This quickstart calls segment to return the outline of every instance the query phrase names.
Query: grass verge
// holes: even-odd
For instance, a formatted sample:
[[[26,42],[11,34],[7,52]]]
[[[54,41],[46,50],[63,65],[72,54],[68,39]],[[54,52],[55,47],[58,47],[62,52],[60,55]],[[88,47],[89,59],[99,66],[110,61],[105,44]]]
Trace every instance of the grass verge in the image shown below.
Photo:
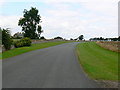
[[[57,41],[55,42],[48,42],[37,44],[33,44],[29,47],[25,47],[17,48],[1,53],[0,54],[0,59],[4,59],[15,56],[25,53],[31,51],[35,50],[49,47],[61,44],[70,42],[72,41]]]
[[[87,43],[81,43],[77,45],[76,50],[80,63],[82,66],[84,70],[88,75],[89,76],[97,80],[110,80],[117,81],[118,79],[118,54],[117,52],[113,52],[105,49],[99,46],[94,42],[89,42]]]

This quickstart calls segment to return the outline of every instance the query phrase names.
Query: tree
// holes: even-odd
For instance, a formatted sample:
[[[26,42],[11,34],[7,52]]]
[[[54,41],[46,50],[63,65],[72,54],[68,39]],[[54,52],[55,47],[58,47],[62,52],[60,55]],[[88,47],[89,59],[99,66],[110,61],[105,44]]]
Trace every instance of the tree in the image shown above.
[[[39,25],[37,30],[38,32],[38,36],[40,39],[40,36],[43,31],[41,26]]]
[[[2,43],[2,28],[0,26],[0,46]]]
[[[35,8],[31,7],[31,8],[28,12],[25,8],[24,10],[23,14],[24,12],[23,18],[20,18],[19,23],[18,21],[18,26],[21,26],[22,28],[23,33],[24,31],[24,37],[28,37],[32,39],[34,39],[38,37],[38,33],[40,37],[40,34],[44,31],[41,30],[41,26],[38,24],[41,23],[41,17],[38,13],[39,11]]]
[[[104,40],[104,38],[100,37],[99,40]]]
[[[118,41],[120,41],[120,35],[118,38]]]
[[[2,32],[2,43],[4,46],[6,50],[10,50],[12,43],[12,39],[10,37],[10,32],[8,28],[7,29],[3,29]]]
[[[80,39],[78,40],[83,40],[84,38],[83,34],[82,36],[81,34],[78,38]]]
[[[55,37],[54,39],[62,39],[64,38],[57,36],[59,37]]]
[[[39,38],[42,40],[45,40],[45,37],[43,36]]]
[[[71,37],[70,40],[73,40]]]

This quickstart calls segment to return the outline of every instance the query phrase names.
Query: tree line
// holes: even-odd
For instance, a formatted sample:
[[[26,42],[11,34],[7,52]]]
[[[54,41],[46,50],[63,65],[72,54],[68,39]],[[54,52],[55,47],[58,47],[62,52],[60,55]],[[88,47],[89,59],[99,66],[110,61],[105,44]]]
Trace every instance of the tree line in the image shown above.
[[[88,40],[93,41],[120,41],[120,36],[117,38],[107,38],[99,37],[91,38]]]

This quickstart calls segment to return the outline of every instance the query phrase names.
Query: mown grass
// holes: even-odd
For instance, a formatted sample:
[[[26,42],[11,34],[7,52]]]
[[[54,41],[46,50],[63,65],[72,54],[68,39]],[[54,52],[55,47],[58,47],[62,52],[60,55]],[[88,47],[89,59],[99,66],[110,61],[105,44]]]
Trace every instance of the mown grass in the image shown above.
[[[90,42],[86,43],[82,43],[78,44],[76,48],[77,54],[79,58],[80,63],[85,71],[88,75],[89,76],[97,80],[110,80],[117,81],[118,79],[118,54],[117,52],[113,52],[105,49],[99,46],[94,42]]]
[[[1,55],[0,59],[4,59],[18,55],[28,52],[39,49],[44,48],[45,48],[57,45],[70,42],[72,41],[57,41],[55,42],[48,42],[37,44],[33,44],[29,47],[25,47],[17,48],[1,53],[0,52],[0,57]]]

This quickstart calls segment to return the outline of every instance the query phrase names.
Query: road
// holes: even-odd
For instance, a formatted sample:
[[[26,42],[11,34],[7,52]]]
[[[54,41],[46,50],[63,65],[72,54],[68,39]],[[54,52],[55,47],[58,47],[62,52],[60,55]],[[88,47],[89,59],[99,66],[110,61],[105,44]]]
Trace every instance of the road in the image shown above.
[[[67,43],[51,47],[33,51],[17,56],[4,60],[3,61],[3,88],[96,88],[100,86],[93,80],[86,75],[82,69],[80,65],[75,51],[75,47],[78,43],[79,42],[74,42],[72,43]]]

